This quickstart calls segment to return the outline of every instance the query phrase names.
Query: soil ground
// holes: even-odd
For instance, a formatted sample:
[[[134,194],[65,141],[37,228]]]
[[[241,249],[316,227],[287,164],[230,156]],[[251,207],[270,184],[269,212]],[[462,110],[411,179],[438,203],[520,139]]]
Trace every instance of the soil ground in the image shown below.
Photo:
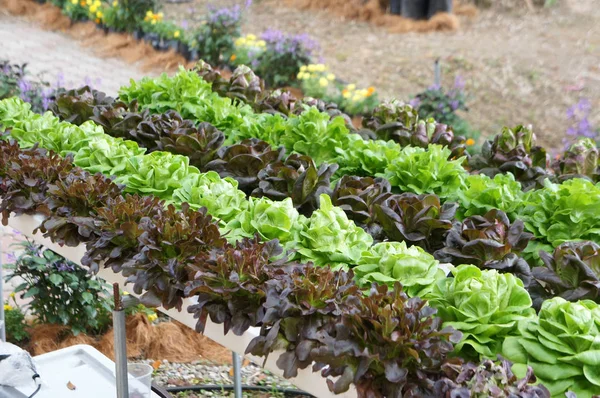
[[[443,84],[450,87],[457,75],[465,79],[470,111],[464,117],[485,135],[496,134],[504,125],[532,124],[539,139],[545,146],[558,147],[569,125],[565,111],[584,97],[591,101],[593,111],[592,120],[596,126],[600,125],[600,10],[597,0],[559,0],[556,6],[530,12],[523,1],[515,2],[520,6],[506,7],[506,0],[496,1],[491,9],[483,10],[473,19],[461,18],[461,28],[456,32],[394,34],[368,23],[346,20],[326,11],[311,11],[288,8],[279,0],[256,0],[245,12],[243,33],[261,33],[269,27],[291,33],[308,33],[320,42],[323,59],[340,78],[365,86],[375,85],[381,97],[407,99],[431,85],[433,81],[433,62],[440,57],[443,67]],[[208,6],[220,7],[235,4],[245,5],[246,0],[195,0],[184,4],[165,4],[165,16],[190,23],[201,18]]]

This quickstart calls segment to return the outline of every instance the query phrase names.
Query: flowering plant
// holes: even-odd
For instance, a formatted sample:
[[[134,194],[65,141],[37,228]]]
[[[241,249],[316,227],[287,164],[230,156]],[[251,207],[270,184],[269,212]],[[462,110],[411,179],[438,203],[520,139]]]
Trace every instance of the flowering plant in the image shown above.
[[[255,68],[257,74],[265,80],[266,84],[273,87],[289,85],[297,76],[302,65],[309,64],[313,56],[318,49],[318,44],[306,34],[292,35],[287,35],[280,31],[270,29],[261,34],[261,39],[265,41],[266,45],[265,51],[258,56]]]
[[[233,53],[230,57],[230,62],[236,65],[244,65],[251,66],[255,69],[258,64],[257,58],[258,59],[266,49],[266,41],[258,38],[254,34],[250,34],[240,37],[235,40]]]
[[[21,343],[29,339],[29,334],[27,330],[27,325],[25,321],[25,315],[22,310],[17,304],[15,297],[15,293],[10,293],[9,298],[4,305],[4,312],[6,336],[8,342]],[[11,299],[14,305],[10,305],[10,301]]]
[[[10,264],[5,265],[9,272],[7,280],[11,280],[17,278],[24,281],[14,290],[22,298],[31,300],[28,305],[28,309],[38,322],[43,323],[69,325],[75,335],[81,332],[99,333],[105,331],[110,323],[111,306],[108,299],[109,293],[106,283],[102,280],[88,274],[87,270],[79,267],[49,250],[43,250],[40,246],[27,242],[17,244],[23,249],[23,253]]]
[[[480,134],[478,131],[473,130],[465,120],[456,113],[459,111],[468,111],[466,104],[466,96],[464,91],[465,83],[462,77],[457,76],[452,88],[448,90],[438,85],[433,85],[410,101],[410,104],[418,110],[419,117],[424,120],[432,118],[439,123],[445,124],[451,127],[456,135],[462,136],[471,139],[470,146],[474,144]]]
[[[193,35],[192,47],[197,49],[203,60],[214,66],[218,66],[226,63],[231,57],[234,52],[234,42],[241,34],[240,30],[241,22],[241,9],[238,5],[228,8],[210,9],[207,16],[198,29]]]
[[[569,127],[566,132],[567,136],[562,140],[565,145],[565,149],[568,149],[571,144],[579,138],[585,137],[593,139],[593,140],[598,142],[600,133],[598,130],[594,129],[589,119],[591,111],[591,102],[586,98],[580,100],[577,104],[571,107],[567,111],[567,116],[569,123]]]
[[[367,89],[357,89],[356,84],[344,84],[337,80],[336,76],[330,72],[328,66],[321,64],[310,64],[301,66],[297,78],[304,93],[308,96],[322,99],[327,102],[332,102],[337,104],[341,110],[351,115],[365,114],[373,110],[377,105],[379,101],[374,86]]]
[[[0,60],[0,100],[18,95],[22,100],[30,103],[34,112],[40,113],[48,109],[55,91],[48,83],[39,79],[36,80],[29,78],[26,68],[26,64],[20,65],[12,65],[7,61]]]

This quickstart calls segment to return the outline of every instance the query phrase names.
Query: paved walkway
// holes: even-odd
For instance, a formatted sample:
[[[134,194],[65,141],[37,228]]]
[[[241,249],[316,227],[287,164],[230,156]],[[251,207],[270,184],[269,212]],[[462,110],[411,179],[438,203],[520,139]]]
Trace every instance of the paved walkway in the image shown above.
[[[86,83],[91,83],[93,87],[113,96],[117,94],[119,87],[128,83],[131,78],[138,79],[148,74],[137,70],[135,66],[118,59],[104,59],[95,55],[91,49],[81,46],[79,42],[65,34],[57,32],[45,31],[35,24],[24,19],[0,14],[0,59],[7,59],[14,63],[27,63],[31,74],[42,74],[45,80],[53,84],[60,80],[64,82],[64,86],[70,88],[80,86]]]

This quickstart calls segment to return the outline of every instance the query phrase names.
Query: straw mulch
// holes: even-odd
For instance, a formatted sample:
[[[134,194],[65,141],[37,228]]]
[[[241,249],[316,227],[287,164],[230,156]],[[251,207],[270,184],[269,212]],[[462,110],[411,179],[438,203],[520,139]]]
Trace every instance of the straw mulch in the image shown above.
[[[385,12],[390,1],[379,0],[285,0],[287,5],[301,9],[324,9],[344,18],[357,20],[372,23],[378,26],[387,28],[390,32],[395,33],[447,31],[457,31],[460,27],[458,16],[474,17],[477,13],[477,9],[473,5],[467,4],[458,4],[455,8],[453,14],[443,13],[438,13],[428,20],[412,20],[396,15],[390,15]]]
[[[202,359],[221,364],[231,364],[231,352],[225,348],[182,324],[176,321],[164,322],[154,325],[142,314],[137,314],[128,318],[126,323],[127,331],[127,355],[131,358],[143,358],[183,363]],[[31,338],[29,344],[26,349],[34,355],[38,355],[79,344],[91,345],[108,357],[114,360],[114,334],[112,329],[103,335],[93,337],[85,334],[73,335],[68,327],[60,325],[47,325],[33,325],[29,331]]]

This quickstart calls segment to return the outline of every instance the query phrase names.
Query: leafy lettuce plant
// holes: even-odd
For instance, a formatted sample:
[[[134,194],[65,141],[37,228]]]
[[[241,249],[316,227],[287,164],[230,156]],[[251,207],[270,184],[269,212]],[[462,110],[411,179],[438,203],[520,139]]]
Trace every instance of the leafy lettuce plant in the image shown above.
[[[372,140],[366,140],[357,134],[350,134],[347,147],[343,148],[336,148],[336,162],[341,166],[338,175],[352,175],[370,177],[384,173],[389,164],[395,159],[401,156],[402,148],[396,143],[392,141]]]
[[[258,173],[269,164],[282,160],[285,150],[283,147],[275,149],[270,146],[267,142],[256,139],[247,139],[239,143],[234,145],[221,148],[217,154],[217,158],[206,164],[204,168],[208,171],[215,171],[223,178],[230,177],[238,181],[239,189],[249,195],[254,189],[258,188],[259,182]]]
[[[89,120],[95,115],[95,109],[98,108],[97,112],[103,109],[119,107],[125,107],[125,104],[116,102],[113,98],[100,91],[94,89],[89,86],[83,86],[83,87],[66,91],[58,94],[55,101],[50,104],[49,109],[52,113],[62,120],[76,125],[80,125]]]
[[[122,175],[127,173],[127,165],[130,160],[144,154],[146,150],[145,148],[140,148],[136,142],[120,139],[122,138],[113,138],[109,136],[104,136],[89,142],[88,145],[76,153],[74,161],[76,165],[81,167],[92,173],[102,173],[108,175]]]
[[[481,154],[472,157],[469,161],[470,168],[490,177],[503,173],[512,173],[522,185],[524,190],[542,187],[544,179],[548,177],[549,158],[544,149],[535,145],[536,138],[530,127],[519,126],[512,129],[505,127],[501,133],[495,136],[493,140],[486,141],[482,147]]]
[[[568,392],[575,393],[578,398],[591,398],[597,395],[600,388],[600,379],[597,374],[600,367],[600,342],[598,338],[600,334],[600,309],[597,303],[588,300],[569,302],[558,296],[544,302],[539,313],[539,319],[525,320],[519,322],[520,337],[508,337],[503,344],[503,355],[514,363],[513,369],[517,374],[522,373],[527,365],[532,366],[540,383],[547,387],[553,397],[563,396]]]
[[[283,200],[290,197],[296,209],[304,216],[310,216],[319,206],[319,199],[321,194],[331,194],[330,179],[337,169],[338,165],[322,163],[318,168],[310,157],[304,155],[292,154],[284,161],[270,163],[258,173],[259,184],[257,188],[253,190],[252,197],[266,197],[273,200]]]
[[[476,215],[482,216],[491,210],[498,209],[506,213],[513,222],[517,217],[516,213],[520,210],[523,205],[524,196],[521,185],[515,178],[513,174],[509,173],[505,174],[498,174],[492,178],[482,174],[471,175],[466,178],[464,188],[456,191],[453,200],[460,204],[457,213],[460,219]]]
[[[521,209],[519,216],[525,223],[526,229],[533,233],[539,244],[531,248],[537,251],[541,249],[551,252],[553,248],[567,241],[576,240],[589,240],[600,243],[600,231],[598,227],[600,223],[600,187],[595,185],[591,182],[583,179],[572,179],[560,184],[547,183],[543,189],[530,192],[526,195],[524,205]]]
[[[250,198],[247,209],[230,222],[226,228],[230,230],[229,239],[233,241],[246,237],[251,238],[258,234],[262,241],[268,241],[276,239],[284,245],[288,246],[299,240],[299,235],[303,227],[305,221],[305,217],[301,216],[294,207],[291,198],[276,202],[266,198]]]
[[[465,264],[473,264],[482,269],[492,269],[501,272],[510,272],[521,279],[527,288],[531,280],[531,271],[529,265],[519,255],[527,246],[534,235],[524,231],[524,224],[520,219],[511,224],[506,214],[498,210],[491,210],[483,216],[474,216],[466,218],[462,223],[457,223],[447,235],[445,247],[435,252],[435,257],[440,261],[456,265]]]
[[[364,288],[370,288],[371,284],[393,286],[397,282],[401,283],[409,297],[420,296],[438,280],[445,277],[446,273],[439,267],[439,262],[421,248],[416,246],[407,247],[406,242],[382,242],[375,245],[362,253],[359,263],[353,270],[358,285]]]
[[[398,157],[391,162],[380,176],[388,179],[392,185],[400,188],[401,190],[418,194],[431,193],[435,194],[442,198],[446,198],[452,196],[456,190],[462,189],[464,185],[464,180],[467,174],[462,165],[464,159],[449,160],[451,150],[438,145],[430,145],[427,149],[411,147],[404,148]]]
[[[117,182],[126,184],[128,192],[139,192],[147,194],[151,193],[157,196],[165,199],[169,199],[175,190],[181,187],[186,179],[191,177],[191,175],[200,173],[198,169],[189,165],[189,159],[186,157],[165,152],[153,152],[144,156],[138,156],[130,158],[127,163],[126,172],[117,177]]]
[[[363,251],[367,250],[373,243],[373,238],[361,228],[355,225],[353,221],[349,220],[342,209],[333,205],[329,196],[321,194],[320,201],[321,207],[314,212],[308,220],[305,227],[300,233],[299,247],[298,252],[302,261],[312,261],[317,265],[329,265],[335,268],[357,264]]]
[[[234,179],[228,178],[221,179],[216,172],[206,172],[208,173],[192,174],[182,181],[181,187],[174,190],[173,195],[173,203],[189,203],[192,208],[197,210],[205,206],[210,214],[226,223],[234,219],[247,208],[248,202],[245,195],[241,190],[237,189],[238,183]]]
[[[438,309],[439,316],[443,319],[445,326],[452,326],[463,333],[463,339],[455,346],[455,353],[465,358],[474,357],[482,357],[493,358],[501,351],[503,341],[510,336],[521,336],[518,327],[518,322],[523,320],[527,323],[535,320],[535,311],[532,307],[532,301],[524,287],[522,281],[511,274],[501,274],[494,270],[481,270],[473,265],[460,265],[452,271],[453,277],[442,279],[435,284],[431,292],[424,295],[424,298],[429,300],[430,305]]]
[[[575,178],[584,178],[597,183],[600,179],[599,158],[599,151],[595,141],[590,138],[581,138],[572,144],[567,150],[562,157],[553,162],[552,167],[557,176],[559,182]]]
[[[288,119],[289,127],[285,135],[280,137],[280,143],[285,146],[286,150],[290,153],[296,152],[305,155],[311,156],[317,165],[325,162],[330,162],[335,156],[336,148],[345,148],[348,141],[348,131],[342,118],[336,118],[330,122],[329,116],[320,112],[315,108],[310,108],[299,116]]]
[[[410,193],[404,193],[399,195],[393,195],[374,205],[375,220],[381,227],[385,236],[390,240],[416,245],[431,253],[441,248],[446,240],[446,235],[452,226],[452,222],[456,211],[457,205],[448,201],[442,205],[439,198],[435,195],[429,194],[417,195]]]
[[[532,368],[528,366],[525,375],[520,380],[511,369],[512,363],[499,357],[497,362],[487,358],[480,363],[453,364],[449,362],[442,367],[447,376],[435,383],[435,392],[437,397],[454,397],[459,398],[482,397],[510,397],[533,398],[550,398],[550,393],[547,388],[538,383]]]
[[[391,187],[388,181],[382,178],[362,177],[345,175],[337,183],[332,196],[332,203],[336,206],[340,207],[346,214],[348,218],[364,229],[376,240],[383,240],[383,229],[376,219],[375,212],[375,205],[382,202],[391,195]]]
[[[600,302],[600,245],[590,241],[581,241],[579,242],[566,242],[555,248],[554,253],[540,252],[540,257],[544,266],[533,268],[533,276],[538,283],[535,288],[531,287],[530,291],[536,308],[540,308],[542,301],[548,298],[559,296],[570,302],[586,299]]]

